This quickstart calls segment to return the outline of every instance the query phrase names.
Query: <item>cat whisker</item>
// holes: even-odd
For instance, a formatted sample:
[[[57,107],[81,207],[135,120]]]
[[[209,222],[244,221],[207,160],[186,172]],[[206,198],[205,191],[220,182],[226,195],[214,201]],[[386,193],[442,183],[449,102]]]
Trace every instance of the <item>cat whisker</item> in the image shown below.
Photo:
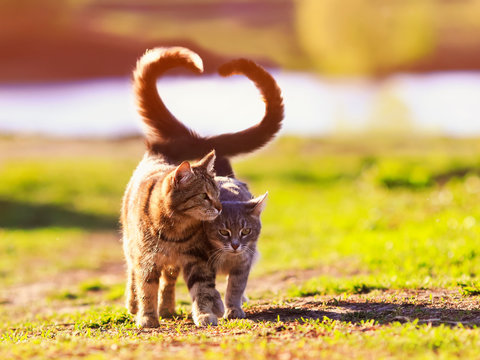
[[[219,250],[216,250],[210,255],[208,263],[211,264],[209,263],[214,263],[216,258],[220,255],[221,251],[221,249],[217,249]]]
[[[247,247],[244,248],[245,251],[251,255],[255,255],[255,251],[251,249],[251,248],[247,246]]]

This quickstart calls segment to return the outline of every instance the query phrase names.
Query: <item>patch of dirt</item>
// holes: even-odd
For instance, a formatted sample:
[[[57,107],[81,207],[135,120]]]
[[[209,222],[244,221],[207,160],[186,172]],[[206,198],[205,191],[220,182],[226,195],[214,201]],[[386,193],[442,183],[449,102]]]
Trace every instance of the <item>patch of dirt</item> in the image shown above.
[[[98,279],[101,283],[106,285],[118,283],[124,280],[125,269],[124,265],[120,263],[106,264],[99,269],[87,270],[73,270],[61,273],[54,276],[47,280],[38,281],[30,284],[18,285],[7,288],[3,291],[1,303],[6,306],[27,306],[44,304],[46,298],[51,292],[67,289],[89,279]]]
[[[47,298],[52,292],[56,292],[74,288],[78,289],[78,285],[85,281],[94,279],[100,281],[102,284],[109,285],[121,283],[125,278],[125,264],[114,260],[121,256],[121,246],[118,233],[114,232],[100,232],[88,234],[81,246],[90,248],[94,248],[98,250],[97,254],[89,253],[94,259],[101,258],[98,267],[90,269],[74,269],[60,272],[49,277],[33,282],[19,284],[0,289],[0,305],[12,307],[26,307],[40,313],[45,306]],[[73,258],[76,254],[75,250],[71,249],[72,253],[63,253],[68,258]],[[109,257],[105,258],[104,252],[111,254]],[[30,264],[30,266],[41,266],[37,264]]]
[[[480,326],[480,296],[465,297],[455,290],[440,290],[400,290],[374,291],[369,294],[360,295],[320,296],[291,299],[282,303],[273,305],[267,301],[256,302],[246,310],[247,318],[256,321],[275,321],[279,319],[283,321],[303,321],[307,319],[322,319],[326,316],[330,319],[358,323],[364,321],[373,320],[383,324],[394,322],[410,322],[418,319],[418,323],[430,323],[434,325],[444,324],[449,325]]]

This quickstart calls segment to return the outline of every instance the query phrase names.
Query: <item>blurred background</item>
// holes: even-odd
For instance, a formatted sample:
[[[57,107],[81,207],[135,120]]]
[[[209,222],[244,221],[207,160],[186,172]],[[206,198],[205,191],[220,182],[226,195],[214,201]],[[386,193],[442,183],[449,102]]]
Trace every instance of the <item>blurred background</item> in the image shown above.
[[[167,104],[178,117],[203,134],[240,129],[262,118],[263,107],[254,88],[244,79],[222,79],[215,75],[216,68],[223,62],[236,57],[249,57],[267,67],[277,79],[284,93],[286,106],[284,133],[343,135],[373,132],[403,134],[407,133],[462,136],[480,133],[480,0],[410,0],[400,1],[348,0],[341,6],[333,0],[8,0],[2,0],[0,7],[0,131],[4,133],[28,133],[67,136],[123,137],[139,133],[139,125],[130,92],[130,75],[137,58],[149,47],[179,45],[188,47],[201,54],[208,76],[164,79],[158,84]]]
[[[44,334],[44,323],[76,323],[75,313],[100,305],[95,317],[102,316],[106,304],[123,319],[128,319],[123,304],[125,273],[118,221],[123,191],[145,149],[131,89],[131,74],[137,60],[148,47],[180,45],[191,48],[202,56],[206,73],[200,76],[178,71],[157,81],[159,90],[172,114],[203,135],[234,131],[260,121],[265,107],[252,83],[242,76],[223,79],[215,73],[220,64],[237,57],[248,57],[268,68],[284,93],[286,115],[280,137],[260,151],[234,161],[234,170],[256,196],[269,191],[268,205],[262,216],[263,228],[259,246],[262,256],[253,271],[247,294],[253,300],[303,296],[372,293],[379,305],[393,300],[378,297],[386,291],[426,291],[444,289],[450,294],[480,295],[480,226],[480,139],[480,0],[30,0],[0,0],[0,330],[11,328]],[[178,308],[188,314],[190,301],[185,285],[180,286]],[[25,341],[26,356],[7,341],[3,348],[16,353],[2,358],[28,358],[33,353]],[[443,317],[450,326],[460,306],[451,312],[442,296],[435,308],[446,308]],[[479,319],[470,309],[479,308],[477,299],[464,314]],[[393,315],[417,316],[417,312],[407,313],[385,310]],[[371,319],[372,310],[356,320]],[[43,347],[32,337],[35,350]],[[414,341],[407,348],[418,349]]]

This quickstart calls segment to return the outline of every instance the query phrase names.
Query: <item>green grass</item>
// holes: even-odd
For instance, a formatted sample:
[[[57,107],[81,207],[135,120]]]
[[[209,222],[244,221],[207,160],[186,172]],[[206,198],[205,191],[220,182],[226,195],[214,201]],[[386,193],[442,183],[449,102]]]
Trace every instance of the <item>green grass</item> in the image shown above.
[[[25,325],[23,330],[15,329],[4,332],[1,336],[0,352],[15,359],[24,356],[39,358],[84,358],[107,359],[113,357],[124,359],[139,356],[149,359],[157,358],[160,354],[166,359],[183,358],[194,355],[201,359],[228,358],[251,358],[255,359],[278,358],[290,356],[309,359],[328,358],[339,359],[347,357],[352,358],[394,358],[396,353],[418,359],[435,358],[475,358],[480,341],[477,329],[470,329],[460,326],[456,327],[423,325],[415,321],[404,324],[397,322],[382,327],[374,321],[347,322],[328,319],[306,320],[292,324],[281,320],[255,323],[244,320],[222,321],[218,328],[194,329],[186,318],[162,323],[162,331],[143,332],[136,329],[130,316],[122,309],[109,307],[91,310],[85,313],[61,317],[65,324],[53,325],[50,319],[41,319]]]
[[[174,320],[162,320],[160,329],[149,332],[137,329],[132,318],[123,307],[123,260],[117,221],[122,193],[141,152],[142,144],[127,150],[122,142],[105,144],[94,158],[81,152],[63,153],[60,141],[58,155],[47,158],[18,157],[0,162],[0,286],[8,291],[0,294],[0,358],[71,358],[76,359],[183,358],[301,358],[310,359],[329,358],[475,358],[480,344],[479,249],[480,139],[312,139],[282,138],[259,154],[236,160],[234,166],[239,177],[245,180],[256,195],[269,191],[268,205],[262,217],[263,229],[259,245],[261,256],[252,273],[254,301],[246,307],[248,320],[222,321],[218,328],[196,329],[189,318],[190,300],[184,284],[180,281],[177,308],[180,316]],[[53,287],[26,302],[11,302],[15,289],[53,281],[64,285]],[[17,148],[16,139],[0,139],[9,146]],[[88,149],[99,145],[86,142],[78,146]],[[289,282],[292,273],[301,275]]]

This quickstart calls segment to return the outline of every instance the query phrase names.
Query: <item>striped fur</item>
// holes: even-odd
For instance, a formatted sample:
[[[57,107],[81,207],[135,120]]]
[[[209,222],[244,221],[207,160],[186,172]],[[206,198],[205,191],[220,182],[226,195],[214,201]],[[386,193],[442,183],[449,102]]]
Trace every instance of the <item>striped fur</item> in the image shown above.
[[[123,233],[123,246],[127,264],[127,306],[130,312],[137,315],[136,322],[141,327],[159,327],[159,314],[165,316],[173,314],[175,301],[174,296],[174,284],[178,275],[178,270],[182,268],[193,302],[193,319],[197,325],[217,324],[217,317],[223,315],[223,304],[219,294],[215,289],[215,272],[208,264],[209,244],[202,229],[202,221],[213,220],[221,211],[218,186],[214,180],[213,165],[215,156],[213,152],[191,166],[187,162],[177,165],[169,162],[159,155],[146,154],[135,171],[127,187],[123,201],[121,220]]]
[[[266,194],[257,198],[253,198],[246,185],[238,180],[224,177],[216,177],[217,182],[220,186],[220,199],[222,203],[222,212],[214,221],[204,222],[204,229],[207,236],[214,249],[210,256],[209,261],[217,273],[227,274],[227,287],[225,297],[225,305],[226,309],[224,317],[228,319],[239,318],[244,318],[245,314],[242,307],[245,297],[245,290],[251,268],[258,255],[257,244],[261,229],[260,215],[266,204]]]

